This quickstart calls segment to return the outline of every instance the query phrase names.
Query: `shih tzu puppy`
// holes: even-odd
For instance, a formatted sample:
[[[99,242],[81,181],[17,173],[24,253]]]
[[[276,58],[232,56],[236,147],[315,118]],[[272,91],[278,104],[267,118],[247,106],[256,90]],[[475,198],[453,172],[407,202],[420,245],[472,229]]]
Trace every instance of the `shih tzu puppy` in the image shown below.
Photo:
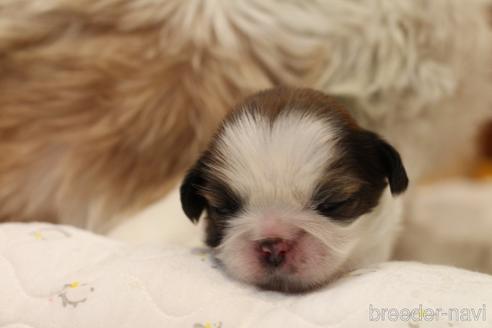
[[[346,272],[389,258],[400,215],[398,199],[392,198],[406,190],[409,181],[397,150],[373,133],[360,128],[343,108],[323,93],[308,89],[275,88],[255,94],[244,101],[225,119],[208,148],[184,179],[181,189],[181,201],[184,212],[193,222],[197,222],[202,214],[206,212],[206,244],[214,249],[216,256],[230,275],[237,279],[263,288],[291,292],[308,290],[324,284]]]

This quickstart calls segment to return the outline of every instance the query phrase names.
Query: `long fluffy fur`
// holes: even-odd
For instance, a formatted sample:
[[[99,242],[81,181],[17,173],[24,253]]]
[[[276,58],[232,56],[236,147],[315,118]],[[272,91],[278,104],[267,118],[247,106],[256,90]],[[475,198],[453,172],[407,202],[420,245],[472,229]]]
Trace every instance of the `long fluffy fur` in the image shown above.
[[[412,177],[424,176],[456,164],[460,158],[469,158],[470,143],[482,118],[490,113],[491,83],[489,74],[492,37],[484,15],[488,0],[444,0],[422,1],[392,0],[309,0],[299,3],[276,0],[221,1],[163,0],[45,0],[41,1],[3,0],[0,6],[0,189],[0,220],[52,219],[103,230],[111,223],[107,220],[145,205],[164,194],[204,148],[217,125],[234,103],[251,92],[278,84],[302,85],[321,89],[350,102],[359,121],[364,126],[379,132],[402,150]]]

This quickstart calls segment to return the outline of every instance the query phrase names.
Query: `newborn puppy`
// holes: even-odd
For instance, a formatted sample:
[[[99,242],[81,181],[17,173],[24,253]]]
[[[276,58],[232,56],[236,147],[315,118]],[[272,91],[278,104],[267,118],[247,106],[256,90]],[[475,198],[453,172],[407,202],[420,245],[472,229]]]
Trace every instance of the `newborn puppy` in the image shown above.
[[[348,271],[388,258],[400,216],[397,200],[392,197],[407,189],[408,179],[399,155],[395,149],[375,134],[359,128],[346,111],[325,94],[309,89],[276,88],[253,95],[240,104],[223,123],[207,150],[189,172],[181,187],[181,202],[185,214],[195,223],[206,210],[206,244],[215,249],[216,255],[230,275],[240,280],[263,288],[291,292],[299,292],[317,287]]]

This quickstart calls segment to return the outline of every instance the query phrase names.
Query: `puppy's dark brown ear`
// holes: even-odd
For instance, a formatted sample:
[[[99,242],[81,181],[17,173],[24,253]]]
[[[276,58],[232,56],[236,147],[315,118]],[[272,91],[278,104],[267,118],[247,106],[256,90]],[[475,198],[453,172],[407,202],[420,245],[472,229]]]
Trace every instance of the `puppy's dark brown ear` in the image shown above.
[[[360,130],[355,133],[355,138],[351,139],[354,147],[357,151],[356,158],[357,162],[363,163],[364,167],[369,170],[369,174],[373,176],[380,176],[385,177],[389,184],[392,195],[398,195],[406,190],[409,182],[406,171],[399,154],[393,147],[375,133],[364,130]]]
[[[383,164],[385,168],[387,177],[390,187],[391,192],[393,195],[397,195],[403,192],[407,189],[409,181],[407,175],[406,171],[399,154],[394,147],[389,144],[385,141],[378,137],[379,141],[379,147],[380,155],[383,160]]]
[[[194,223],[197,223],[203,211],[207,205],[207,200],[198,192],[204,185],[205,181],[203,176],[204,172],[202,160],[199,160],[188,172],[183,181],[180,188],[180,196],[182,208],[187,217]]]

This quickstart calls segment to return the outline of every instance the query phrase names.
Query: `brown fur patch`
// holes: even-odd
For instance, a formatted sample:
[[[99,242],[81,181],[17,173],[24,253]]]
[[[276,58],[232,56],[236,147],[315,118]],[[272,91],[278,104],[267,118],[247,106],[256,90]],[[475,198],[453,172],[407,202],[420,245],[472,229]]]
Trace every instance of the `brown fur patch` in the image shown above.
[[[322,92],[316,90],[305,88],[298,88],[278,87],[271,90],[267,90],[258,93],[247,98],[235,108],[237,109],[231,113],[229,119],[234,119],[234,116],[241,112],[241,110],[252,110],[260,112],[263,116],[268,117],[273,120],[283,111],[300,111],[304,113],[322,118],[335,119],[344,123],[344,125],[354,129],[358,129],[357,124],[345,108],[332,97]]]
[[[239,86],[219,72],[226,61],[214,54],[213,42],[208,49],[201,49],[196,43],[173,39],[173,25],[163,17],[154,21],[147,16],[155,9],[150,5],[135,11],[130,1],[105,1],[102,8],[88,1],[72,2],[59,1],[53,10],[37,11],[26,2],[13,3],[7,8],[17,20],[7,21],[0,32],[0,199],[0,220],[53,220],[101,229],[100,222],[139,208],[161,196],[174,185],[185,169],[190,166],[204,147],[218,124],[238,97],[248,93],[248,87]],[[246,57],[230,61],[231,72],[248,69],[253,59]],[[251,69],[246,83],[265,80],[256,69]],[[169,1],[167,7],[179,7],[179,1]]]

